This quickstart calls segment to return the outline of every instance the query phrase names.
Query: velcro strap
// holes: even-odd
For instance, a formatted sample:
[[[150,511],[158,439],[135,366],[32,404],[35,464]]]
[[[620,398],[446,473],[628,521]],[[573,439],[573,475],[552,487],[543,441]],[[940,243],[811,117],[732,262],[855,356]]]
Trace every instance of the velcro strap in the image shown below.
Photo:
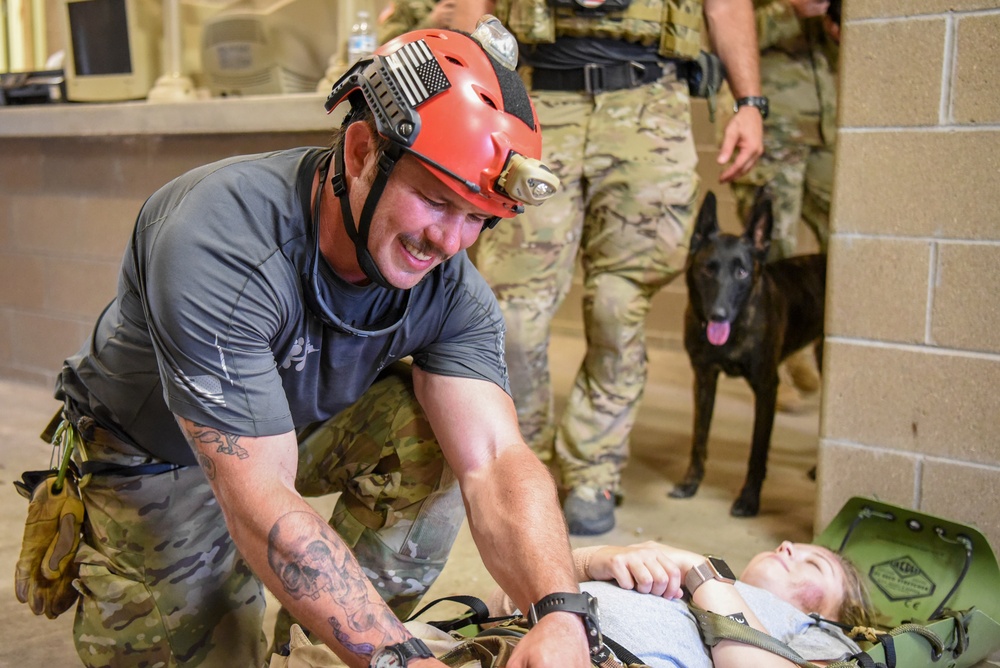
[[[410,616],[408,620],[413,620],[437,604],[446,601],[456,602],[466,606],[470,612],[466,615],[451,620],[428,622],[428,624],[446,632],[471,625],[480,626],[487,623],[503,621],[507,621],[516,618],[516,616],[491,617],[487,605],[480,599],[473,596],[463,595],[453,595],[439,598],[432,601]]]
[[[658,80],[663,74],[663,67],[656,63],[639,63],[634,61],[629,63],[600,66],[593,63],[581,68],[561,69],[533,68],[531,74],[531,88],[536,90],[585,91],[592,94],[637,87]]]
[[[145,475],[155,475],[179,469],[184,467],[180,465],[167,462],[161,462],[129,466],[102,461],[86,460],[79,465],[81,477],[91,474],[98,475],[132,476]]]

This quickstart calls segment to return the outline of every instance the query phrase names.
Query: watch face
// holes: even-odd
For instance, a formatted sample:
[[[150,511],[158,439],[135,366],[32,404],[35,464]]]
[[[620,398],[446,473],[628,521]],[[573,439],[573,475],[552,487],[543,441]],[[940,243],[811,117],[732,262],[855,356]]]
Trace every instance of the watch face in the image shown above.
[[[390,647],[386,647],[376,652],[370,664],[371,668],[404,668],[408,664],[395,649]]]
[[[712,565],[719,574],[722,577],[729,580],[736,580],[736,577],[726,562],[719,558],[710,556],[708,558]]]

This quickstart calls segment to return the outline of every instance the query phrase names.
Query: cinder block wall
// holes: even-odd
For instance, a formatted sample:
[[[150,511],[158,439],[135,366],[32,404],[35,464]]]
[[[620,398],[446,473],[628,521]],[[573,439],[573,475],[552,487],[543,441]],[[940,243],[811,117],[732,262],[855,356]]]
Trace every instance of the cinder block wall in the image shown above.
[[[137,214],[145,199],[158,187],[191,168],[226,156],[303,145],[328,145],[330,133],[285,133],[201,136],[166,136],[87,138],[4,138],[0,143],[0,377],[52,386],[63,359],[77,350],[88,335],[97,316],[115,294],[119,266]]]
[[[975,525],[1000,550],[1000,316],[996,295],[1000,279],[1000,3],[995,0],[853,0],[846,4],[841,57],[840,128],[829,261],[827,333],[816,527],[825,526],[849,496],[870,496]]]

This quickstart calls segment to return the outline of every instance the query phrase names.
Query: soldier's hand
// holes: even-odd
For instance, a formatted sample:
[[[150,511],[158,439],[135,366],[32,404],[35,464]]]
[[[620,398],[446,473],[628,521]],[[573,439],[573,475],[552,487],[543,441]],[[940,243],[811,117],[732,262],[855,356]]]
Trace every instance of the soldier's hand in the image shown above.
[[[580,617],[572,613],[564,612],[552,612],[542,617],[538,622],[518,643],[507,664],[507,668],[591,668],[589,648],[583,623]]]
[[[763,153],[763,120],[759,110],[751,106],[743,106],[735,113],[726,126],[717,161],[721,166],[731,162],[720,175],[720,182],[725,183],[747,174]]]
[[[457,0],[439,0],[432,11],[430,17],[431,21],[435,26],[443,28],[450,28],[453,20],[457,2]]]

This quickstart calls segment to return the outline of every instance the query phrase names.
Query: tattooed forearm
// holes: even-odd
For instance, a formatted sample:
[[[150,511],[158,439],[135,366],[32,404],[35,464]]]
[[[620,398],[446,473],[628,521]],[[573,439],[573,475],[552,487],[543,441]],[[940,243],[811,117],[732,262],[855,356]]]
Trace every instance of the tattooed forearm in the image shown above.
[[[328,622],[332,628],[335,636],[342,645],[349,650],[357,654],[369,657],[375,652],[375,646],[369,643],[363,643],[357,644],[350,642],[350,637],[346,633],[342,631],[342,627],[338,620],[334,617],[329,617]]]
[[[213,428],[200,425],[191,424],[192,428],[189,435],[194,445],[206,448],[214,448],[215,452],[225,455],[234,455],[241,459],[249,458],[249,452],[238,443],[240,436],[226,433]]]
[[[212,459],[201,453],[197,453],[197,459],[208,480],[214,480],[216,474],[215,465]]]
[[[268,563],[282,584],[285,592],[297,600],[308,599],[322,602],[339,609],[340,613],[329,617],[329,622],[338,641],[351,651],[363,655],[370,655],[376,646],[404,640],[408,636],[399,621],[378,596],[371,591],[367,577],[353,558],[349,550],[331,528],[317,516],[307,512],[298,511],[285,514],[273,526],[268,537]],[[351,641],[358,634],[367,634],[375,632],[374,643]]]

